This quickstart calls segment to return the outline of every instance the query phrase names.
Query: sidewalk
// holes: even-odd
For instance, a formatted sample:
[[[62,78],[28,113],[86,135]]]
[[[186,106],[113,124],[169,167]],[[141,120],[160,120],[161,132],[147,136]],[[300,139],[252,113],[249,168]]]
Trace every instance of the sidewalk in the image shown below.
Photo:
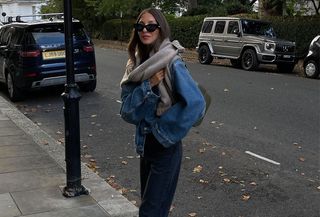
[[[28,216],[29,217],[127,217],[132,217],[137,216],[138,209],[124,197],[110,186],[101,178],[82,163],[82,183],[86,188],[90,190],[90,194],[72,198],[65,198],[62,194],[62,188],[66,185],[65,156],[64,147],[56,142],[52,137],[42,130],[13,106],[10,102],[0,96],[0,206],[0,217]]]

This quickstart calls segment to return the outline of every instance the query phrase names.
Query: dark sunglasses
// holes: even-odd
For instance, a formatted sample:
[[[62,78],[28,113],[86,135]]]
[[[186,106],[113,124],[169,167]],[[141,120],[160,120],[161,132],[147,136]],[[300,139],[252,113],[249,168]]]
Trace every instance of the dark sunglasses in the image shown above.
[[[134,24],[134,26],[135,30],[139,32],[143,31],[143,30],[145,27],[148,32],[153,32],[158,28],[159,28],[161,27],[157,24],[150,24],[144,25],[140,23],[138,23]]]

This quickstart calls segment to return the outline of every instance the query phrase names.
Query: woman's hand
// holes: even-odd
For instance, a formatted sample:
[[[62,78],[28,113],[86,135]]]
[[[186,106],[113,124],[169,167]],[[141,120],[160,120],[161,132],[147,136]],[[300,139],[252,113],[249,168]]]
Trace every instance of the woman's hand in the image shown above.
[[[157,85],[164,79],[165,71],[163,68],[162,70],[161,70],[153,75],[149,80],[151,87],[153,87]]]

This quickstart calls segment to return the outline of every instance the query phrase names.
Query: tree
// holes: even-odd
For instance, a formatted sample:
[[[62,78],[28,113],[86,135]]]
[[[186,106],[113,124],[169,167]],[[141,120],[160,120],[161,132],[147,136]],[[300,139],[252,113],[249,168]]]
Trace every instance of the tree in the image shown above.
[[[49,0],[47,3],[47,5],[42,6],[40,10],[42,14],[43,13],[57,13],[65,11],[63,9],[63,0]]]
[[[283,14],[283,10],[285,5],[285,1],[281,0],[259,0],[259,12],[260,16],[264,17],[267,16],[282,16]]]

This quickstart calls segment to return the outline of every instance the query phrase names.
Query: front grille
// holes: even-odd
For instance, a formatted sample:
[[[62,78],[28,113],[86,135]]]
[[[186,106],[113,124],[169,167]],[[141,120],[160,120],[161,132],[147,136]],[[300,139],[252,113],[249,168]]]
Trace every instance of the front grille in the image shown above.
[[[293,53],[295,50],[295,46],[289,45],[281,45],[277,44],[276,47],[275,51],[277,52],[284,53]]]

